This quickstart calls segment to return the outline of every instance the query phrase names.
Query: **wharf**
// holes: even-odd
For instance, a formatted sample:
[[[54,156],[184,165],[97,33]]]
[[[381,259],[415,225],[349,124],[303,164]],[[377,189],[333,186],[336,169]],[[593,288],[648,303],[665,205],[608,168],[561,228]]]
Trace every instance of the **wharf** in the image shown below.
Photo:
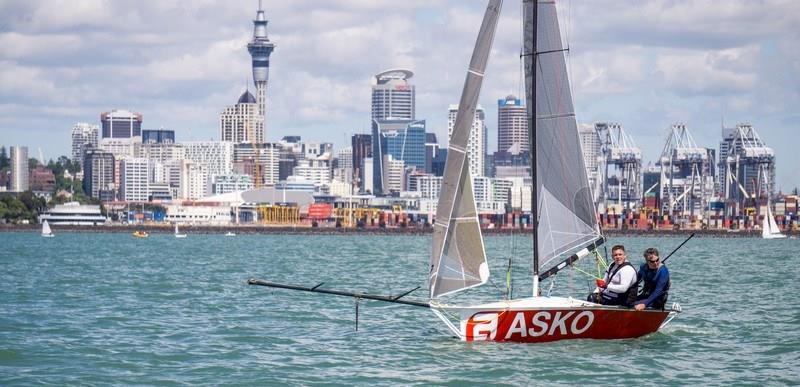
[[[181,232],[189,234],[223,234],[230,232],[243,235],[252,234],[315,234],[326,235],[349,234],[382,235],[422,235],[431,233],[433,228],[416,226],[402,227],[392,226],[383,228],[379,227],[352,228],[348,227],[337,228],[331,225],[321,225],[315,228],[307,223],[292,225],[181,225]],[[603,234],[611,237],[624,236],[659,237],[668,236],[683,236],[694,233],[699,237],[710,237],[719,238],[742,237],[757,238],[761,236],[760,230],[742,230],[738,231],[718,230],[692,230],[658,229],[654,230],[628,229],[604,229]],[[165,223],[161,224],[108,224],[95,226],[65,225],[50,225],[56,235],[59,231],[68,232],[107,233],[132,233],[138,230],[143,230],[153,234],[172,234],[174,230],[173,225]],[[0,232],[38,232],[42,227],[38,224],[20,225],[6,224],[0,224]],[[485,235],[498,235],[529,234],[531,229],[493,228],[484,228],[481,232]],[[783,232],[789,236],[796,236],[800,233],[787,230]]]

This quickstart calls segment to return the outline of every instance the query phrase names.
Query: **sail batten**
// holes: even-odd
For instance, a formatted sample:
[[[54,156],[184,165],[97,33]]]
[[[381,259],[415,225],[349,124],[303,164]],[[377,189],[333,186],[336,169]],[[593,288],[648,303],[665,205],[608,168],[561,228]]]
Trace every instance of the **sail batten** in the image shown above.
[[[429,277],[430,297],[435,298],[450,294],[485,283],[489,277],[489,273],[472,186],[466,151],[479,94],[500,11],[502,0],[491,0],[487,7],[468,69],[450,142],[448,156],[446,160],[443,181],[437,208],[430,261],[430,273]]]

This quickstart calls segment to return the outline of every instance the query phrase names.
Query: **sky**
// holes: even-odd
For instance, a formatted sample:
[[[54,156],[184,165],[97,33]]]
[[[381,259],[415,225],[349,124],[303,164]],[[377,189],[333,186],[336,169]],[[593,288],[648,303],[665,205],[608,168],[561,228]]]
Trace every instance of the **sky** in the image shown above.
[[[245,88],[254,89],[246,44],[251,38],[258,1],[176,0],[105,1],[99,0],[0,0],[0,145],[26,145],[34,158],[40,147],[46,159],[70,154],[70,130],[76,122],[99,123],[100,112],[124,108],[143,114],[143,128],[175,129],[177,141],[219,139],[219,112],[236,101]],[[563,38],[569,47],[568,64],[578,123],[619,122],[642,150],[645,163],[654,163],[661,153],[671,124],[685,123],[699,146],[718,148],[722,127],[749,122],[777,155],[777,188],[787,191],[800,185],[800,43],[800,3],[793,0],[653,0],[575,0],[558,2]],[[337,149],[348,145],[351,134],[369,132],[370,90],[374,75],[389,68],[407,68],[414,72],[418,120],[423,118],[442,143],[446,142],[448,104],[457,103],[486,2],[469,0],[264,0],[269,39],[277,46],[270,59],[266,131],[267,141],[276,141],[287,135],[300,135],[306,141],[333,142]],[[522,96],[520,1],[506,1],[503,8],[480,99],[486,111],[490,151],[496,150],[497,100],[511,94]]]

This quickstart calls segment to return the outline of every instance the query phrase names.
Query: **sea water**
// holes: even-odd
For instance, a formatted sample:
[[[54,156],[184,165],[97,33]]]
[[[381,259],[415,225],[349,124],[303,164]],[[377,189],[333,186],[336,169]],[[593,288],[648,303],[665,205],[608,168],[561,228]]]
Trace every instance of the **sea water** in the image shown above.
[[[42,238],[36,233],[0,233],[0,385],[96,385],[119,384],[156,385],[488,385],[599,384],[651,385],[674,384],[800,384],[800,240],[783,240],[694,238],[666,262],[672,275],[671,302],[680,302],[684,312],[663,330],[642,338],[612,341],[579,340],[543,344],[467,343],[457,340],[428,309],[361,300],[356,331],[354,299],[246,285],[248,277],[312,286],[395,296],[422,285],[407,298],[424,299],[431,236],[361,235],[192,235],[182,240],[165,233],[141,240],[126,234],[60,233],[54,238]],[[505,273],[511,256],[514,294],[522,297],[530,292],[529,237],[490,236],[485,239],[494,279],[480,291],[500,294],[506,285]],[[625,244],[631,261],[638,267],[643,249],[654,246],[665,255],[684,240],[680,237],[647,238],[612,237],[608,244]],[[583,298],[590,288],[591,279],[579,273],[560,273],[553,288]]]

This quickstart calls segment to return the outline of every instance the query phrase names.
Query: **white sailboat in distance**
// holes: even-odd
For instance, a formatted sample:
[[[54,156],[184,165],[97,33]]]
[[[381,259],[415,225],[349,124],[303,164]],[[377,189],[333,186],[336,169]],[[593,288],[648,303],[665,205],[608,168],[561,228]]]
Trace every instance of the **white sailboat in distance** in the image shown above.
[[[767,211],[763,219],[762,224],[762,239],[777,239],[786,238],[786,235],[782,234],[771,211],[769,204],[767,204]]]
[[[53,237],[55,236],[52,231],[47,220],[44,220],[42,224],[42,228],[41,235],[43,237]]]
[[[187,234],[180,233],[179,230],[178,225],[176,222],[175,225],[174,234],[175,238],[186,238],[187,236]]]

